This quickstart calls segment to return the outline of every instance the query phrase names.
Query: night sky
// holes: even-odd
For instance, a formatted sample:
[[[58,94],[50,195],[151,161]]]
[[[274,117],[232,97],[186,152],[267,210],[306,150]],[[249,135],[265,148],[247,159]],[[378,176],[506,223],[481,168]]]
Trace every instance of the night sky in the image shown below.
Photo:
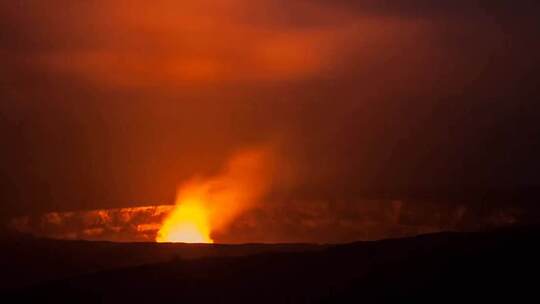
[[[470,209],[517,209],[521,221],[537,218],[540,180],[540,6],[538,1],[457,0],[451,1],[312,0],[152,1],[0,1],[0,210],[2,221],[20,215],[46,212],[139,206],[173,201],[178,184],[196,175],[214,175],[235,152],[257,146],[272,146],[277,158],[277,173],[265,198],[265,204],[281,204],[284,214],[297,214],[287,208],[311,210],[316,202],[324,201],[334,207],[334,217],[346,219],[350,209],[366,200],[423,201],[415,210],[441,212],[438,206],[463,206]]]

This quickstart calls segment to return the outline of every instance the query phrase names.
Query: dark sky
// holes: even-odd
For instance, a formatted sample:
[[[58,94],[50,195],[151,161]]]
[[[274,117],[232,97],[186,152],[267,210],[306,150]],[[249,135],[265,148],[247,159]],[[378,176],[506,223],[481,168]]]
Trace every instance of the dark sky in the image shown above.
[[[432,1],[422,0],[400,1],[288,1],[284,0],[182,1],[22,1],[0,2],[0,209],[3,216],[49,211],[120,207],[172,200],[179,182],[196,174],[211,174],[237,149],[269,143],[277,145],[280,157],[296,177],[293,185],[275,183],[273,193],[306,200],[328,197],[342,201],[355,201],[358,197],[402,199],[424,197],[436,200],[474,201],[487,196],[496,204],[518,204],[514,196],[526,190],[529,200],[524,208],[533,208],[540,180],[540,6],[537,1]]]

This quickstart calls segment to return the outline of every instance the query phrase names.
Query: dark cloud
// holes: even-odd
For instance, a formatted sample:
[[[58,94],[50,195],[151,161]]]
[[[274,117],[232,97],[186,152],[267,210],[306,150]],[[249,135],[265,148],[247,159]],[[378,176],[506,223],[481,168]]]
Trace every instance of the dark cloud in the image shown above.
[[[296,174],[295,185],[276,186],[274,193],[307,201],[337,199],[355,204],[361,198],[416,199],[436,201],[447,200],[472,206],[489,199],[490,204],[533,209],[540,177],[540,125],[538,121],[540,54],[540,10],[535,1],[295,1],[232,1],[228,4],[164,2],[150,5],[144,2],[72,1],[24,1],[0,3],[0,134],[3,144],[0,154],[0,185],[3,215],[127,206],[173,199],[177,184],[195,174],[208,174],[216,170],[237,148],[275,141]]]

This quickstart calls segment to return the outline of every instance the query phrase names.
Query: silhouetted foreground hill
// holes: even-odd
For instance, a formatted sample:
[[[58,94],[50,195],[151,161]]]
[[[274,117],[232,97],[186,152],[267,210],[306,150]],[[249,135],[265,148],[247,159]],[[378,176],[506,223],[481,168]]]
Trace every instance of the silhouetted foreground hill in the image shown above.
[[[488,232],[468,233],[442,233],[409,238],[339,245],[316,251],[271,253],[232,257],[211,257],[192,260],[179,259],[163,263],[106,271],[74,277],[14,291],[8,296],[15,296],[22,300],[66,302],[111,302],[131,303],[135,302],[234,303],[360,302],[367,303],[393,302],[412,303],[424,302],[435,303],[485,303],[493,301],[507,300],[511,302],[538,302],[540,294],[537,289],[539,257],[537,246],[540,234],[540,228],[512,228]]]
[[[187,259],[216,256],[242,256],[268,252],[286,252],[318,250],[324,247],[312,244],[245,244],[237,245],[215,244],[152,243],[125,243],[61,240],[36,238],[23,234],[4,234],[0,238],[0,291],[20,287],[27,286],[46,281],[61,279],[89,273],[118,268],[123,268],[170,261],[178,258]]]

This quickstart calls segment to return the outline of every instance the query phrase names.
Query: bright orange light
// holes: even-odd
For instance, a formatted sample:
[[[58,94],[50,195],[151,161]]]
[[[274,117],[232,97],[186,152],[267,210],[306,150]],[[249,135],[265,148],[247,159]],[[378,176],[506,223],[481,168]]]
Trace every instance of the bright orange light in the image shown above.
[[[202,202],[195,200],[181,201],[167,218],[160,229],[156,238],[156,242],[173,242],[196,243],[213,243],[213,241],[210,237],[210,229],[207,212],[204,208]]]
[[[216,175],[203,178],[199,177],[190,180],[180,185],[174,208],[164,221],[156,237],[156,242],[214,243],[210,234],[224,232],[228,227],[239,215],[253,207],[261,196],[268,190],[269,178],[272,174],[273,162],[270,148],[259,148],[240,151],[232,156],[221,171]]]

